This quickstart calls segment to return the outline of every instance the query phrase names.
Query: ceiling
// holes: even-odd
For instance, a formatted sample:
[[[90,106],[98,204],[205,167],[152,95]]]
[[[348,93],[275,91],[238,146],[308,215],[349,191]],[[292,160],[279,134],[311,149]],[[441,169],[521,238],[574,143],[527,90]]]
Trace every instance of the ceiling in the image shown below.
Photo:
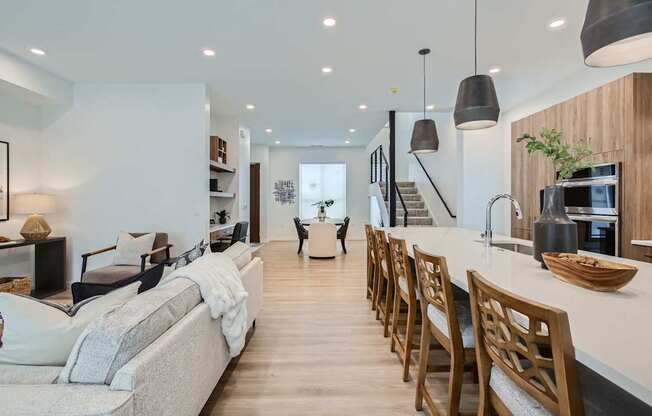
[[[0,0],[0,47],[69,80],[80,82],[206,82],[210,88],[213,113],[240,115],[242,124],[250,128],[255,143],[271,143],[279,139],[283,145],[343,145],[347,138],[355,145],[365,145],[386,122],[388,110],[420,111],[422,104],[422,62],[416,50],[427,47],[433,50],[428,62],[428,103],[444,109],[454,106],[457,87],[461,79],[473,73],[473,0],[207,0],[171,1],[149,0],[66,0]],[[540,92],[583,68],[579,36],[588,0],[479,0],[479,72],[498,66],[504,70],[494,78],[503,110]],[[561,16],[568,18],[567,29],[553,32],[546,27],[551,19]],[[321,20],[329,15],[337,18],[337,26],[326,29]],[[214,49],[217,56],[208,59],[201,52],[204,47]],[[48,52],[46,56],[36,56],[28,51],[35,46]],[[330,65],[334,72],[325,76],[320,70]],[[248,112],[244,105],[253,103],[257,109]],[[365,112],[357,108],[363,103],[369,106]],[[390,93],[392,87],[401,88],[398,94]]]

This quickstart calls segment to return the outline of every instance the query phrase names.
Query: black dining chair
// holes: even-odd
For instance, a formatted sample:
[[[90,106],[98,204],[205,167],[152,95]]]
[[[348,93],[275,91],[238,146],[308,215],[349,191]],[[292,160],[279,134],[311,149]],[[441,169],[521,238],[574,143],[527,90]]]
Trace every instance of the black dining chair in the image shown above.
[[[337,239],[340,240],[342,248],[345,254],[347,254],[347,251],[345,243],[346,238],[350,221],[350,217],[347,216],[344,220],[344,222],[342,226],[338,229],[337,234]]]
[[[222,252],[232,245],[237,242],[241,242],[245,243],[246,241],[248,230],[248,222],[244,221],[235,224],[233,232],[230,236],[226,236],[215,241],[211,243],[211,252]]]
[[[305,240],[309,238],[308,230],[302,225],[301,221],[298,217],[294,217],[294,219],[293,219],[297,233],[297,234],[299,241],[299,245],[298,249],[297,254],[300,254],[302,252],[302,248],[304,241]]]

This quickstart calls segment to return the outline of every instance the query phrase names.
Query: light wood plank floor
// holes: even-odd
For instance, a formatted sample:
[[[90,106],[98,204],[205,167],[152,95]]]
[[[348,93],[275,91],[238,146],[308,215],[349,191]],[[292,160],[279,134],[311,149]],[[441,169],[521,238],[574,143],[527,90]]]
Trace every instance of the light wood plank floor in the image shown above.
[[[390,415],[394,416],[423,414],[414,410],[415,383],[401,381],[402,368],[397,356],[389,351],[389,338],[383,338],[381,325],[375,320],[365,296],[366,264],[365,242],[352,241],[347,244],[350,253],[333,260],[314,260],[296,255],[296,242],[275,242],[264,245],[257,253],[264,261],[265,303],[257,322],[256,330],[244,353],[216,388],[201,415]],[[445,403],[447,391],[447,373],[428,377],[433,394]],[[463,410],[472,410],[476,407],[477,387],[466,385],[463,391]]]

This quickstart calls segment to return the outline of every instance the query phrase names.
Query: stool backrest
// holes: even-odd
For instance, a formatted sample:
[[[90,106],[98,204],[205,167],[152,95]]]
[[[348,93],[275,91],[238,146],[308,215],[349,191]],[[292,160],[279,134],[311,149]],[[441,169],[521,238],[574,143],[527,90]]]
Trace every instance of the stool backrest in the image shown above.
[[[406,241],[402,239],[397,239],[389,235],[388,238],[391,256],[394,279],[397,287],[401,278],[407,279],[408,293],[410,299],[410,303],[416,306],[416,296],[417,286],[409,259],[407,248]]]

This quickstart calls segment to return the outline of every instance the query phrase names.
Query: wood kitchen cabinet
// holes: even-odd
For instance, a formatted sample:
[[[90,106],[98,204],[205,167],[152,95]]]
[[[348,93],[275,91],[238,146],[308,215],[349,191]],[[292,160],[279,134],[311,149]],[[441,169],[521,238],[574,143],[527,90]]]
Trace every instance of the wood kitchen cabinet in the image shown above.
[[[555,182],[555,173],[551,162],[540,154],[528,155],[524,145],[516,143],[516,138],[527,132],[537,136],[543,127],[563,131],[564,142],[570,143],[589,138],[593,149],[595,164],[614,162],[622,162],[620,197],[620,209],[621,231],[620,240],[621,256],[645,261],[650,249],[631,245],[631,239],[652,240],[652,192],[648,191],[652,177],[652,74],[635,73],[622,78],[512,123],[511,130],[512,145],[511,172],[512,193],[522,204],[524,219],[519,222],[512,213],[512,236],[531,240],[532,223],[539,217],[539,191]]]

